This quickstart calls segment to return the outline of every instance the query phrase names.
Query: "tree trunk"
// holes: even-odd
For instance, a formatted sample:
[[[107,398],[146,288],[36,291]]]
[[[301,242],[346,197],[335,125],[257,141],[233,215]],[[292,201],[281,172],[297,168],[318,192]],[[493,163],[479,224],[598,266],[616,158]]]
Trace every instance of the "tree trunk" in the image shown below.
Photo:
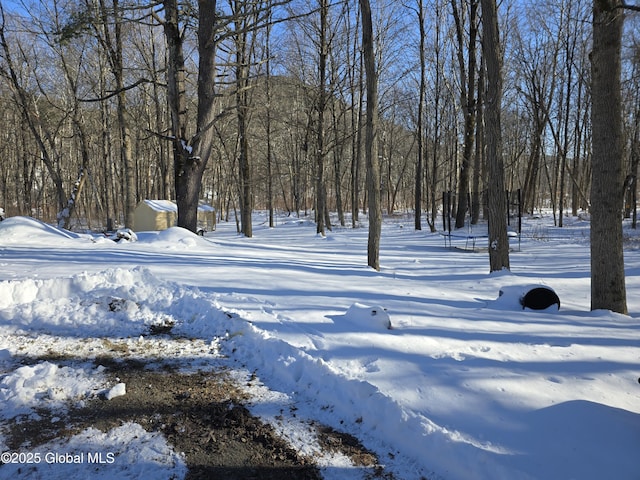
[[[265,127],[266,139],[267,187],[267,204],[269,223],[270,229],[275,227],[274,215],[273,186],[273,170],[272,125],[272,108],[271,81],[271,54],[270,50],[271,38],[271,11],[269,11],[269,17],[266,28],[265,47],[265,70],[266,75],[265,84],[265,93],[267,106],[266,111]]]
[[[320,0],[319,4],[320,18],[319,42],[318,93],[318,97],[316,105],[318,116],[316,155],[316,217],[317,233],[325,236],[325,220],[327,216],[327,205],[326,190],[324,174],[325,168],[325,132],[324,119],[327,102],[326,82],[328,49],[327,30],[328,4],[328,0]]]
[[[490,271],[498,271],[510,268],[509,261],[509,247],[507,233],[507,212],[504,177],[504,166],[502,154],[501,117],[502,82],[502,73],[496,0],[482,0],[483,28],[483,50],[487,74],[487,90],[485,98],[486,139],[488,171],[488,219]]]
[[[366,119],[365,150],[367,169],[367,185],[369,225],[368,240],[368,266],[376,270],[380,270],[379,257],[382,217],[380,185],[380,177],[377,140],[378,107],[377,102],[377,74],[373,44],[373,31],[371,10],[369,0],[360,0],[363,30],[362,34],[364,61],[366,76]]]
[[[213,135],[213,125],[215,117],[213,107],[215,83],[215,51],[214,30],[216,26],[216,2],[199,0],[198,54],[199,62],[198,85],[198,106],[196,135],[192,137],[188,136],[185,79],[185,63],[183,49],[183,40],[180,30],[178,14],[178,5],[176,0],[164,0],[165,17],[164,28],[168,46],[167,96],[171,115],[174,158],[174,176],[176,200],[178,211],[177,225],[194,232],[197,230],[197,215],[202,177],[210,154]]]
[[[419,25],[420,39],[420,49],[419,53],[420,65],[420,76],[419,97],[417,125],[417,147],[418,147],[415,177],[414,210],[414,222],[415,230],[422,230],[421,216],[422,216],[424,165],[424,135],[423,128],[424,104],[426,85],[426,75],[425,40],[426,35],[423,0],[419,0],[416,7]]]
[[[163,25],[168,47],[167,88],[167,94],[172,126],[172,137],[174,164],[174,182],[178,215],[178,225],[194,231],[196,226],[192,215],[188,215],[190,191],[193,187],[190,178],[189,160],[190,156],[188,149],[185,88],[185,63],[183,49],[183,40],[180,30],[177,0],[164,0],[165,21]]]
[[[540,113],[534,110],[535,128],[531,141],[530,154],[526,172],[523,190],[523,206],[525,211],[529,213],[533,213],[536,205],[536,198],[537,186],[539,182],[539,174],[542,151],[542,138],[544,130],[544,124],[540,117]],[[535,102],[533,102],[533,106],[535,109]]]
[[[637,107],[636,112],[633,138],[631,142],[631,164],[629,176],[630,178],[630,184],[628,189],[629,195],[629,215],[632,220],[632,228],[637,229],[637,182],[638,170],[640,163],[640,134],[639,127],[640,119],[638,115],[640,111]]]
[[[472,182],[471,207],[471,224],[476,225],[480,219],[481,201],[481,178],[483,177],[484,167],[483,161],[484,159],[484,116],[482,108],[477,108],[476,121],[476,134],[474,164],[474,174]],[[484,101],[483,92],[486,86],[485,75],[485,66],[482,60],[478,81],[478,96],[477,105],[482,105]]]
[[[352,93],[352,112],[351,116],[352,132],[356,132],[352,136],[352,151],[351,174],[351,199],[352,221],[352,227],[356,228],[359,222],[360,194],[360,178],[362,150],[362,128],[363,106],[363,94],[364,90],[363,83],[363,68],[359,68],[357,90],[354,81],[354,86],[351,91]],[[354,47],[354,55],[356,50]]]
[[[167,118],[166,109],[160,93],[160,68],[158,65],[156,42],[152,29],[150,29],[150,37],[149,41],[153,47],[152,64],[151,74],[153,81],[152,87],[153,95],[153,109],[155,113],[155,127],[157,131],[161,131],[166,124]],[[159,139],[158,152],[158,167],[161,174],[158,198],[167,199],[172,198],[170,156],[167,151],[167,144],[163,139]]]
[[[234,36],[236,63],[235,62],[237,138],[240,190],[241,227],[242,233],[245,237],[252,238],[253,189],[253,170],[249,150],[248,128],[249,120],[249,69],[250,55],[248,51],[249,12],[244,2],[236,0],[229,3],[232,5],[235,28]],[[201,5],[209,3],[205,0],[200,0]]]
[[[477,14],[478,4],[477,0],[471,0],[469,6],[470,10],[469,23],[469,44],[467,56],[468,65],[465,67],[464,45],[463,34],[464,27],[454,0],[452,0],[452,8],[454,15],[458,40],[458,50],[461,90],[461,101],[464,114],[464,143],[462,161],[460,168],[458,188],[458,198],[455,228],[462,228],[465,223],[465,219],[469,204],[468,200],[472,160],[472,156],[474,149],[474,144],[476,113],[475,93],[476,77],[476,50],[477,26]]]
[[[345,138],[341,131],[346,131],[346,118],[341,122],[336,108],[339,108],[336,102],[332,102],[332,113],[333,135],[336,144],[333,150],[333,162],[334,172],[333,181],[335,193],[336,208],[340,225],[344,227],[346,223],[345,221],[342,188],[342,169],[341,160],[344,156],[345,142]]]
[[[619,0],[595,0],[593,8],[593,48],[591,56],[592,70],[592,181],[590,202],[591,206],[591,309],[605,309],[627,314],[621,213],[624,175],[623,168],[621,83],[621,43],[624,17]]]
[[[131,141],[131,135],[128,120],[126,97],[123,89],[118,95],[117,110],[118,123],[120,128],[121,144],[121,155],[123,167],[124,183],[123,185],[125,202],[124,207],[124,217],[126,226],[131,226],[133,222],[133,215],[136,205],[136,170],[134,166]],[[125,84],[121,81],[116,83],[121,85],[122,89]]]
[[[124,68],[122,30],[122,10],[118,0],[113,0],[113,20],[114,38],[112,43],[110,39],[109,30],[108,7],[101,1],[101,11],[106,43],[110,58],[110,62],[115,82],[115,89],[118,93],[116,97],[117,101],[117,116],[120,133],[121,149],[121,157],[123,168],[124,214],[125,226],[131,226],[133,222],[133,215],[136,205],[136,171],[133,159],[131,136],[124,79]]]
[[[427,220],[432,234],[436,231],[436,221],[438,213],[438,203],[440,195],[438,191],[439,179],[439,160],[441,149],[441,119],[442,117],[441,106],[443,78],[443,72],[441,66],[442,49],[441,42],[442,33],[441,20],[443,9],[440,5],[440,2],[435,2],[435,32],[434,59],[436,69],[433,88],[434,93],[433,106],[433,119],[432,123],[433,127],[433,145],[431,155],[426,155],[430,160],[430,165],[425,164],[425,178],[428,188],[428,192],[431,215]]]

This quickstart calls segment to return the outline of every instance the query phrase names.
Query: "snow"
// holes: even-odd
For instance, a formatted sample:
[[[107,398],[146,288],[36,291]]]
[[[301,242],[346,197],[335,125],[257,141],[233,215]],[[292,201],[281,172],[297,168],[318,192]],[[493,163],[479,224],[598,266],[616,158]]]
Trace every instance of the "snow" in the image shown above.
[[[159,212],[177,212],[177,206],[175,203],[168,200],[147,200],[149,199],[143,201],[153,210]]]
[[[11,463],[0,467],[0,473],[4,478],[29,479],[37,480],[43,478],[58,480],[65,480],[76,478],[85,478],[110,480],[116,478],[150,478],[161,480],[171,480],[185,477],[187,470],[185,462],[181,455],[174,452],[161,435],[147,432],[139,425],[132,423],[126,423],[105,433],[93,428],[87,429],[64,442],[54,441],[37,447],[29,452],[31,456],[26,467],[18,463]]]
[[[152,210],[158,212],[170,212],[177,213],[178,208],[176,203],[169,200],[153,200],[147,199],[143,202]],[[215,210],[212,206],[204,204],[198,204],[198,212],[214,212]]]
[[[564,229],[554,228],[549,216],[525,221],[519,248],[512,239],[511,270],[489,274],[487,249],[474,253],[444,246],[441,235],[413,231],[411,219],[386,221],[383,229],[380,273],[366,267],[367,229],[337,229],[321,238],[306,219],[280,218],[275,229],[256,223],[252,239],[237,236],[234,224],[223,224],[204,238],[177,227],[163,232],[141,232],[137,242],[115,242],[97,236],[72,234],[29,218],[13,217],[0,222],[0,448],[6,450],[2,434],[5,423],[46,409],[57,411],[91,398],[126,393],[126,385],[108,380],[94,360],[111,344],[133,356],[174,362],[186,371],[213,368],[221,361],[230,362],[251,395],[251,408],[305,453],[317,455],[326,479],[366,478],[366,473],[338,454],[322,453],[308,424],[313,421],[356,435],[398,479],[414,479],[637,479],[637,449],[640,444],[640,251],[637,232],[625,228],[628,316],[590,309],[588,221],[566,217]],[[96,478],[184,478],[186,469],[181,452],[175,452],[159,433],[147,433],[137,424],[127,424],[108,432],[88,431],[44,445],[27,445],[23,451],[64,453],[100,452],[113,462],[93,465]],[[72,478],[80,465],[58,461],[36,465],[0,465],[0,478]],[[520,301],[524,292],[539,285],[556,291],[563,305],[542,310],[523,309]],[[174,336],[148,336],[149,328],[171,326]],[[39,360],[50,349],[78,360]]]
[[[68,401],[80,401],[97,393],[104,382],[102,374],[104,367],[99,367],[94,369],[89,366],[84,368],[60,367],[55,364],[45,361],[32,366],[23,366],[4,376],[0,381],[0,397],[3,407],[0,417],[5,418],[13,418],[22,414],[29,414],[34,408],[63,409]]]
[[[350,306],[344,316],[344,319],[366,329],[370,329],[372,327],[391,329],[392,327],[390,317],[385,308],[379,305],[374,306],[370,305],[365,305],[357,302]]]
[[[123,396],[126,395],[126,384],[124,383],[117,383],[115,386],[108,390],[105,394],[105,398],[106,400],[110,400],[119,396]]]

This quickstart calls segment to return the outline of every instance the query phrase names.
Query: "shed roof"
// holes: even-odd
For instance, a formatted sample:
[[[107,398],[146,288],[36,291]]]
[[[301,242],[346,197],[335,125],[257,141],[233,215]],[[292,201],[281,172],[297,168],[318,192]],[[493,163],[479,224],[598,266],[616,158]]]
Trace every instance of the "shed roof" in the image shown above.
[[[177,206],[175,203],[168,200],[149,200],[147,199],[143,201],[147,205],[154,211],[161,212],[177,212]]]
[[[147,199],[143,201],[150,209],[157,212],[177,212],[177,206],[174,202],[167,200],[151,200]],[[203,212],[215,212],[215,208],[209,205],[201,203],[198,207],[198,211]]]

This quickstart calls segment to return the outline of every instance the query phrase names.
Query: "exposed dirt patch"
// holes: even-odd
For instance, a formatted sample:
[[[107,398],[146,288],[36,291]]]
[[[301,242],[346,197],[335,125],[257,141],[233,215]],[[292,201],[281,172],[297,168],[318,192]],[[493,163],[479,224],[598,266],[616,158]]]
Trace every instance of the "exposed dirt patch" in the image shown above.
[[[367,450],[356,437],[347,433],[337,431],[331,428],[323,425],[318,425],[317,429],[321,443],[325,449],[344,454],[350,458],[354,465],[368,467],[377,465],[378,461],[376,455],[372,452]]]
[[[81,408],[72,408],[60,419],[50,412],[38,412],[42,419],[14,422],[6,433],[6,445],[15,449],[25,445],[38,445],[59,437],[69,437],[91,426],[105,432],[126,422],[136,422],[148,431],[161,432],[176,451],[184,453],[189,472],[186,479],[266,479],[314,480],[322,478],[312,458],[302,457],[267,425],[251,415],[245,405],[246,397],[224,371],[186,374],[166,369],[162,370],[150,369],[148,363],[130,359],[121,361],[108,357],[96,359],[95,363],[106,367],[114,382],[126,383],[126,395],[109,399],[94,399]],[[319,439],[326,451],[342,453],[352,459],[354,465],[371,467],[369,478],[392,478],[379,467],[376,456],[365,449],[355,437],[323,426],[317,426]]]

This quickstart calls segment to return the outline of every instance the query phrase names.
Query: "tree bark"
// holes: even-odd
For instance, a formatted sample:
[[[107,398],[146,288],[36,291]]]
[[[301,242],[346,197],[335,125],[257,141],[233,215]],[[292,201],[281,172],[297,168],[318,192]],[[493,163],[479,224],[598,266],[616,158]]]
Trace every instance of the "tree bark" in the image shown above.
[[[458,188],[458,199],[455,225],[456,229],[464,227],[466,215],[469,208],[468,200],[474,142],[476,117],[475,89],[476,83],[476,62],[477,16],[478,4],[477,0],[471,0],[469,4],[470,11],[469,18],[469,40],[467,56],[467,64],[465,68],[465,58],[463,53],[464,45],[464,26],[459,14],[455,1],[452,0],[452,10],[455,18],[458,43],[458,50],[461,91],[461,101],[464,114],[464,141],[462,161],[460,168]]]
[[[509,261],[509,247],[507,233],[507,211],[504,176],[504,164],[502,154],[501,116],[502,84],[502,71],[499,36],[496,0],[482,0],[483,28],[483,49],[487,74],[487,90],[485,98],[486,139],[488,171],[488,219],[490,271],[498,271],[510,268]]]
[[[441,133],[442,129],[441,120],[443,117],[442,106],[444,78],[442,66],[442,26],[441,26],[444,8],[440,4],[440,2],[435,2],[435,18],[434,25],[435,33],[434,56],[433,60],[435,63],[434,81],[433,90],[434,94],[433,103],[433,117],[432,121],[433,129],[432,150],[426,158],[430,158],[430,165],[425,164],[425,181],[428,187],[428,192],[431,214],[427,221],[432,233],[436,232],[436,221],[438,214],[438,199],[441,195],[438,191],[439,177],[440,172],[439,164],[441,152]]]
[[[235,88],[237,131],[237,152],[240,183],[239,187],[241,226],[241,232],[245,237],[252,238],[252,216],[254,200],[253,169],[249,146],[249,77],[250,47],[248,41],[251,19],[251,7],[247,2],[240,0],[231,0],[229,4],[231,8],[234,27],[232,34],[235,48]],[[201,5],[207,4],[207,0],[200,0]]]
[[[593,48],[591,56],[592,74],[592,181],[590,201],[591,205],[591,310],[604,309],[626,314],[627,310],[623,250],[622,224],[623,186],[624,179],[623,168],[621,81],[621,45],[624,15],[619,0],[595,0],[593,7]]]
[[[371,10],[369,0],[360,0],[362,20],[362,31],[364,62],[366,75],[366,117],[365,150],[367,170],[367,188],[369,216],[368,249],[368,266],[376,270],[380,270],[379,257],[382,219],[379,164],[377,142],[377,128],[378,118],[377,91],[378,83],[373,44],[373,31]]]
[[[185,62],[183,50],[183,40],[178,19],[178,4],[176,0],[164,0],[165,16],[164,29],[168,47],[168,67],[167,76],[169,109],[171,114],[174,160],[174,177],[176,200],[178,211],[177,225],[194,232],[197,230],[197,211],[199,202],[202,177],[211,152],[211,146],[213,135],[213,125],[215,118],[213,107],[215,95],[215,50],[214,31],[216,27],[216,2],[199,0],[198,54],[199,62],[198,85],[198,107],[196,133],[193,137],[188,133],[185,80]]]
[[[272,114],[271,75],[271,19],[272,12],[269,10],[269,17],[266,28],[265,47],[265,93],[267,106],[265,114],[266,151],[267,183],[267,206],[269,221],[269,228],[275,228],[274,211],[273,175],[272,120]]]
[[[316,217],[317,233],[323,236],[325,235],[325,219],[327,215],[326,194],[326,189],[324,176],[325,166],[325,138],[324,118],[327,102],[326,82],[328,50],[327,29],[327,21],[329,5],[327,0],[320,0],[319,5],[320,18],[319,37],[318,97],[316,105],[318,117],[316,153]]]
[[[482,193],[481,190],[481,179],[484,175],[484,145],[485,141],[484,128],[484,116],[482,108],[477,107],[476,120],[475,124],[476,132],[474,163],[474,173],[472,181],[471,206],[471,224],[476,225],[479,220],[482,201],[481,200]],[[483,95],[486,84],[485,78],[486,68],[482,60],[478,80],[478,91],[477,106],[483,105],[484,100]]]
[[[193,142],[193,156],[190,160],[193,183],[188,206],[191,222],[195,215],[194,230],[197,225],[197,209],[199,205],[201,185],[204,172],[212,153],[212,147],[215,135],[214,123],[221,117],[215,111],[217,68],[216,61],[217,45],[215,37],[218,30],[217,19],[217,2],[210,0],[199,0],[198,31],[198,54],[199,58],[198,75],[198,103],[196,123],[196,133]]]
[[[190,192],[193,188],[193,183],[190,179],[190,149],[187,136],[187,113],[185,93],[185,63],[183,49],[183,40],[180,30],[177,0],[164,0],[165,20],[163,25],[168,48],[167,84],[167,94],[172,126],[172,137],[174,164],[174,180],[176,199],[178,210],[178,226],[195,231],[197,215],[188,214]]]
[[[361,167],[362,145],[361,139],[362,135],[363,91],[363,68],[358,68],[357,83],[354,74],[351,79],[351,121],[352,141],[351,178],[351,197],[352,227],[357,228],[359,220],[360,175]],[[358,50],[354,47],[353,53],[354,59],[351,72],[355,72],[356,68],[355,56]]]
[[[420,76],[419,97],[417,125],[417,147],[418,145],[415,179],[414,204],[414,222],[415,230],[422,230],[422,225],[421,220],[422,214],[423,192],[424,164],[424,135],[423,128],[424,104],[426,85],[426,70],[425,39],[426,35],[425,20],[425,12],[423,0],[418,0],[416,8],[419,25],[420,39],[419,53],[420,67]]]

